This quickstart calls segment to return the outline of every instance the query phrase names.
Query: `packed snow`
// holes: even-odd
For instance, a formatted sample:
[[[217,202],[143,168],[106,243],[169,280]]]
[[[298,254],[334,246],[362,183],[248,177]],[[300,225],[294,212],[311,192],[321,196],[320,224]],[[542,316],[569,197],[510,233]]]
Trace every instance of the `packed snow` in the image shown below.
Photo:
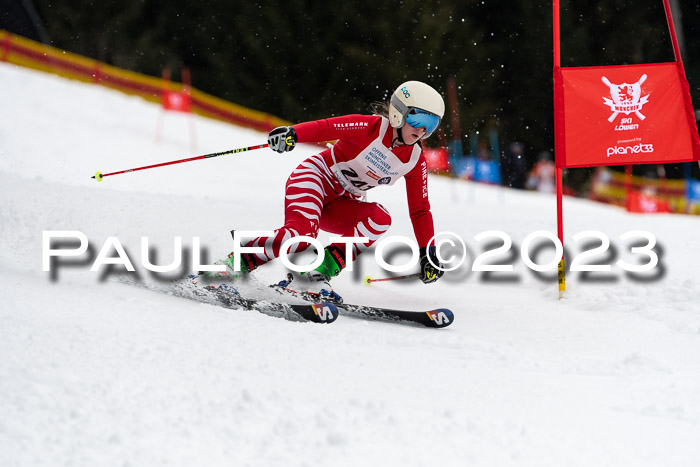
[[[572,240],[577,233],[595,229],[611,239],[611,250],[591,257],[589,264],[612,264],[610,273],[567,273],[567,293],[559,300],[555,270],[535,275],[519,254],[524,240],[534,231],[556,232],[555,196],[482,185],[430,175],[430,197],[437,231],[453,232],[467,243],[466,263],[431,286],[411,280],[362,285],[363,276],[388,277],[368,250],[354,268],[332,281],[347,302],[419,310],[446,307],[455,311],[455,324],[439,330],[341,317],[332,325],[292,322],[255,312],[198,303],[114,281],[122,266],[90,268],[107,239],[116,236],[144,282],[156,280],[141,264],[141,237],[147,237],[160,265],[172,262],[175,236],[190,250],[196,236],[210,262],[231,252],[230,229],[270,230],[282,224],[284,183],[292,168],[323,147],[304,144],[285,156],[265,149],[93,180],[90,176],[266,142],[265,134],[195,116],[163,112],[157,105],[107,89],[0,63],[0,402],[0,464],[4,466],[321,466],[397,465],[486,466],[694,466],[700,458],[700,302],[698,218],[679,215],[632,215],[616,207],[570,198],[564,200],[565,244],[571,258],[601,242]],[[89,239],[89,252],[77,258],[61,258],[49,273],[41,269],[44,231],[79,231]],[[413,236],[402,183],[368,194],[392,213],[393,223],[387,236]],[[623,233],[642,230],[656,237],[659,263],[651,272],[630,275],[614,264],[618,259],[641,265],[649,259],[630,250],[647,242],[619,238]],[[472,272],[475,257],[504,243],[496,237],[475,241],[475,236],[496,229],[514,240],[512,248],[485,262],[514,265],[514,272]],[[255,272],[260,284],[283,279],[286,270],[276,262]],[[553,248],[529,249],[540,265],[553,259]],[[158,118],[163,118],[163,140],[155,141]],[[394,256],[397,265],[410,255],[402,250]]]

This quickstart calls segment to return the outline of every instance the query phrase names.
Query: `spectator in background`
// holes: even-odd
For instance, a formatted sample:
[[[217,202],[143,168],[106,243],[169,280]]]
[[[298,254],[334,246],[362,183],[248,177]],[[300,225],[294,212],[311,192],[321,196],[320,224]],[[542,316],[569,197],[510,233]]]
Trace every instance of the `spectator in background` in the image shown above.
[[[516,142],[512,142],[509,146],[504,155],[503,166],[503,175],[504,185],[513,188],[522,189],[525,187],[526,171],[526,165],[523,146],[522,143]]]
[[[485,142],[481,141],[478,142],[477,157],[478,159],[484,161],[490,161],[494,158],[493,157],[489,148]]]
[[[546,151],[541,151],[538,157],[538,161],[533,167],[528,177],[526,187],[531,190],[536,190],[545,193],[554,193],[556,189],[555,181],[556,169],[550,153]]]

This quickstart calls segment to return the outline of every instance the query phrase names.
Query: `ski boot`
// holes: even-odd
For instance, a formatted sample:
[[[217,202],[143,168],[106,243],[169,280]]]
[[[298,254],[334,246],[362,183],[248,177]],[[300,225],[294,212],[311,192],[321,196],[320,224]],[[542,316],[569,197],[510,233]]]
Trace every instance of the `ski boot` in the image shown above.
[[[342,297],[334,291],[330,283],[331,278],[337,276],[342,270],[345,264],[341,251],[338,247],[330,246],[324,250],[324,258],[322,264],[313,270],[302,274],[302,278],[294,283],[294,276],[290,273],[287,274],[286,280],[283,280],[278,283],[271,286],[281,292],[287,292],[311,302],[329,302],[339,304],[343,303]]]

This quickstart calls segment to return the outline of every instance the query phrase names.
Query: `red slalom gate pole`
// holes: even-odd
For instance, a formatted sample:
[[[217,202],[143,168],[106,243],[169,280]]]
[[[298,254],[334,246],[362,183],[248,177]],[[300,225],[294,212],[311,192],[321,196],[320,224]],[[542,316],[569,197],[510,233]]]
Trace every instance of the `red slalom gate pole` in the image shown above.
[[[556,117],[557,111],[556,86],[556,76],[561,66],[560,57],[560,13],[559,0],[553,0],[553,46],[555,93],[555,158],[563,158],[565,154],[560,154],[561,150],[566,151],[563,145],[560,147],[557,143],[561,136],[558,133],[558,126]],[[557,165],[555,173],[556,189],[557,221],[557,234],[562,246],[564,245],[563,222],[563,173],[562,168]],[[563,298],[563,295],[566,289],[565,274],[565,266],[564,253],[558,264],[558,285],[559,299]],[[564,112],[562,107],[561,112]]]
[[[179,160],[162,163],[141,167],[135,168],[104,174],[99,171],[93,176],[91,178],[101,181],[104,177],[121,174],[160,167],[181,163],[198,160],[206,159],[231,154],[249,151],[269,147],[268,143],[259,145],[242,148],[234,149],[226,151],[198,156]]]
[[[670,35],[674,52],[675,59],[678,65],[683,76],[687,76],[684,67],[680,51],[680,49],[674,24],[672,11],[669,0],[663,0],[663,3]],[[695,122],[690,121],[691,127]],[[698,160],[698,165],[700,168],[700,160]]]

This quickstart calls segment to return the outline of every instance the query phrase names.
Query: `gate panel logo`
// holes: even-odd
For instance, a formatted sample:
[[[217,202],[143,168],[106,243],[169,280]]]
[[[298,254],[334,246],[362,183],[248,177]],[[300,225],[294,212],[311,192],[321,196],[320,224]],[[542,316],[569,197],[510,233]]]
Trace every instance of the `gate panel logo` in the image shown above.
[[[633,113],[642,120],[647,117],[640,112],[644,104],[648,103],[649,95],[641,96],[641,85],[647,80],[647,75],[643,74],[637,82],[632,84],[625,83],[621,84],[613,84],[607,77],[603,76],[602,81],[609,87],[610,93],[610,98],[603,97],[604,102],[613,112],[607,120],[612,123],[620,113],[627,115]]]

